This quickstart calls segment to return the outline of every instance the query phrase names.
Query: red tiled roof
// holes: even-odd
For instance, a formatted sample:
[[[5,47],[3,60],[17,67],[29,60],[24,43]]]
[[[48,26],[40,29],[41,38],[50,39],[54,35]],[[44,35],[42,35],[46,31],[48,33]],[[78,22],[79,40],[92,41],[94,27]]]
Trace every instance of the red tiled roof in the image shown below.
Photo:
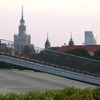
[[[100,45],[83,45],[85,46],[81,45],[76,45],[72,46],[63,46],[57,50],[63,52],[68,50],[71,49],[82,48],[88,51],[89,52],[94,52],[98,50],[100,50]]]

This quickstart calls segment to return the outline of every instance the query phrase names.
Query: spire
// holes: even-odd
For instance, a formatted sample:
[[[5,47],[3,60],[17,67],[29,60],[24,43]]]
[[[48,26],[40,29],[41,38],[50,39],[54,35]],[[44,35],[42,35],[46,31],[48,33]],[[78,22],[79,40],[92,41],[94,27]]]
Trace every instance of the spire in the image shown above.
[[[23,17],[23,6],[22,4],[21,13],[21,18],[19,28],[19,34],[26,34],[26,30],[25,21]]]
[[[47,41],[48,39],[48,31],[47,33]]]
[[[69,43],[70,46],[73,46],[74,44],[74,42],[72,38],[72,31],[71,33],[71,37]]]
[[[72,38],[72,30],[71,32],[71,40]]]
[[[24,18],[23,17],[23,6],[22,4],[21,16],[20,24],[24,24],[25,22]]]
[[[22,20],[23,18],[23,4],[22,6]]]
[[[45,48],[47,48],[45,49],[50,48],[51,44],[50,46],[50,42],[48,38],[48,31],[47,33],[47,39],[45,43]]]

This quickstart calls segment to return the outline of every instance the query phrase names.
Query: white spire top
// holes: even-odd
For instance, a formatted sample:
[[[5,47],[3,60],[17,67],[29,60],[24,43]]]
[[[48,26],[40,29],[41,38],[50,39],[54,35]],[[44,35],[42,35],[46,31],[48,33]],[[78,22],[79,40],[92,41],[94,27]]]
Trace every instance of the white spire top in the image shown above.
[[[72,38],[72,30],[71,32],[71,40]]]
[[[47,41],[48,39],[48,31],[47,33]]]
[[[22,20],[23,18],[23,4],[22,6]]]

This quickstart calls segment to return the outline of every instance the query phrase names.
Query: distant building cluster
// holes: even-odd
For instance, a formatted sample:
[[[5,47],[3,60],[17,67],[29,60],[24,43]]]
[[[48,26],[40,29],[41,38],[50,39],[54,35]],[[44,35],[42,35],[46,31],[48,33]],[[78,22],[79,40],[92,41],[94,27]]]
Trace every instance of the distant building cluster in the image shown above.
[[[85,49],[86,50],[92,55],[93,55],[95,51],[100,50],[100,45],[97,45],[97,36],[95,34],[94,35],[92,31],[85,31],[84,34],[84,39],[85,37],[84,42],[82,45],[75,45],[74,40],[73,42],[72,33],[68,44],[69,45],[64,44],[63,46],[59,48],[59,51],[63,52],[70,49],[81,48]],[[19,31],[18,35],[14,35],[14,50],[19,52],[19,51],[23,50],[24,46],[26,45],[32,48],[34,48],[34,44],[33,46],[30,41],[31,41],[31,36],[26,34],[26,30],[25,21],[23,17],[23,7],[22,9],[22,14],[20,22]],[[47,35],[47,39],[45,43],[45,49],[47,49],[51,47],[51,44],[48,38],[48,32]],[[4,43],[3,45],[0,41],[0,46],[1,50],[2,50],[7,47]]]
[[[0,43],[0,51],[4,51],[6,49],[10,47],[11,48],[12,48],[17,52],[22,52],[26,45],[26,48],[28,45],[29,49],[30,49],[34,51],[35,52],[39,52],[39,50],[35,51],[34,47],[35,46],[31,44],[31,36],[26,34],[26,30],[25,21],[23,15],[23,6],[22,9],[21,18],[20,22],[18,34],[15,34],[14,37],[14,43],[11,44],[11,45],[4,43],[3,44],[0,39]],[[72,37],[72,32],[71,35],[70,39],[67,46],[65,42],[64,45],[60,47],[59,47],[58,51],[65,52],[67,50],[78,48],[82,48],[86,50],[92,55],[93,55],[95,51],[100,50],[100,45],[97,45],[97,38],[96,34],[95,34],[91,31],[85,31],[84,34],[84,43],[81,45],[75,45],[75,43]],[[48,37],[48,33],[47,32],[47,37],[46,41],[44,45],[45,47],[45,49],[47,49],[51,48],[51,44]]]
[[[85,41],[84,41],[83,45],[74,45],[74,42],[72,38],[72,34],[69,42],[69,45],[65,45],[59,48],[59,51],[64,52],[68,50],[73,49],[79,48],[87,50],[90,54],[90,55],[94,55],[94,52],[98,50],[100,50],[100,45],[97,45],[97,36],[95,34],[94,35],[92,31],[85,31],[84,33],[85,37]]]
[[[92,55],[93,55],[95,51],[100,50],[100,45],[97,45],[97,38],[96,34],[95,34],[91,31],[85,31],[84,34],[84,43],[81,45],[75,45],[75,43],[72,37],[72,33],[70,39],[68,43],[68,44],[67,46],[65,42],[63,46],[59,48],[59,51],[63,52],[70,49],[81,48],[85,49],[86,50]],[[25,21],[23,15],[23,6],[22,9],[21,18],[20,22],[18,34],[15,34],[14,37],[14,42],[13,47],[14,45],[14,49],[17,53],[17,51],[19,52],[23,51],[23,50],[25,46],[29,46],[30,49],[31,47],[33,51],[34,49],[34,45],[31,44],[31,36],[26,34],[26,30]],[[51,44],[48,37],[48,32],[47,34],[47,38],[45,44],[44,43],[45,49],[47,49],[51,48]],[[9,43],[8,45],[5,43],[1,43],[1,39],[0,42],[0,49],[1,51],[5,50],[5,48],[9,47]]]
[[[92,31],[85,31],[84,33],[84,37],[85,39],[83,45],[97,45],[97,37],[95,33],[94,35]],[[75,45],[72,37],[72,33],[71,36],[71,37],[68,44],[70,46],[74,46]],[[64,46],[66,46],[65,43]]]
[[[29,47],[33,48],[33,45],[31,43],[31,36],[26,34],[26,30],[25,21],[23,17],[23,6],[22,8],[22,13],[19,27],[19,32],[17,36],[15,33],[14,38],[14,50],[20,52],[24,49],[25,46],[29,46]],[[50,42],[48,38],[48,33],[47,35],[47,39],[45,43],[45,49],[47,49],[51,47],[51,46]]]

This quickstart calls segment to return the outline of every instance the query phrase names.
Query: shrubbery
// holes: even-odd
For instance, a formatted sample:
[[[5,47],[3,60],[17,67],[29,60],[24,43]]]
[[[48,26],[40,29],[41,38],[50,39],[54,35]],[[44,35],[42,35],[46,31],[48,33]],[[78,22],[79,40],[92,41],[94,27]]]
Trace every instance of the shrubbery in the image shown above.
[[[1,93],[0,97],[0,100],[100,100],[100,87],[98,87],[94,89],[87,88],[85,89],[79,89],[72,87],[68,88],[67,88],[63,90],[55,90],[44,92],[30,92],[23,94],[12,93],[3,95]]]

